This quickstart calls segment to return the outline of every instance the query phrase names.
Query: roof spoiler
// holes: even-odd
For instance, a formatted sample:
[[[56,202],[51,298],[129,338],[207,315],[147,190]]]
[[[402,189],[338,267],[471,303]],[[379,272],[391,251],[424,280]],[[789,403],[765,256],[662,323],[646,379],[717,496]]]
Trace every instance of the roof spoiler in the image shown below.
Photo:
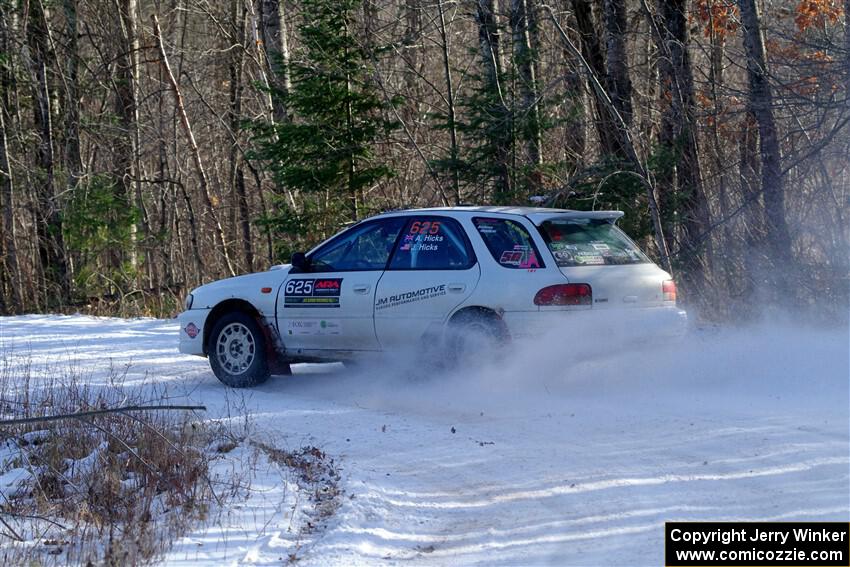
[[[537,227],[547,221],[559,219],[583,219],[606,220],[614,224],[624,215],[624,211],[616,211],[611,210],[607,211],[574,211],[552,212],[542,212],[532,213],[527,215]]]

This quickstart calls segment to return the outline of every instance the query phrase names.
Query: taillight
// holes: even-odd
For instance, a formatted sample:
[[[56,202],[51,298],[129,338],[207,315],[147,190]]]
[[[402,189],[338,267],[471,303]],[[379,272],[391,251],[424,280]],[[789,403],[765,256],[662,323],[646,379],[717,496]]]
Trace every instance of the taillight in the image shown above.
[[[677,298],[677,294],[676,285],[673,280],[664,280],[662,286],[663,300],[675,302]]]
[[[592,292],[590,284],[580,283],[571,283],[548,286],[539,290],[535,296],[534,301],[535,305],[544,306],[592,305]]]

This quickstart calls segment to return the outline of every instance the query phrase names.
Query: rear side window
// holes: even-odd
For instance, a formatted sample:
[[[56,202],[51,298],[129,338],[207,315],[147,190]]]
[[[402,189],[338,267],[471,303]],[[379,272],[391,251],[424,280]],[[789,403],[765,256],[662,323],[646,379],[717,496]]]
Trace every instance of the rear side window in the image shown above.
[[[514,269],[533,269],[545,267],[530,235],[521,224],[513,220],[497,218],[472,218],[473,222],[493,257],[502,267]]]
[[[544,222],[540,227],[541,232],[559,267],[570,267],[590,265],[617,265],[647,263],[649,259],[621,230],[608,221],[595,219],[557,219]]]
[[[394,270],[457,270],[470,268],[476,262],[463,230],[457,222],[452,219],[443,217],[411,217],[396,243],[389,269]]]

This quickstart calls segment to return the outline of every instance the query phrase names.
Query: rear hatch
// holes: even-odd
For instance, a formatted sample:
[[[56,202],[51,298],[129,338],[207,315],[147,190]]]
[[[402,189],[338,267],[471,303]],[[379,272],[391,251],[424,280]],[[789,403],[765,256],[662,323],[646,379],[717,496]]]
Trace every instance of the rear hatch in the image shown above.
[[[592,212],[585,218],[576,213],[565,215],[555,215],[540,220],[538,226],[542,235],[560,270],[571,283],[585,283],[591,285],[593,308],[652,307],[675,303],[675,294],[664,296],[663,283],[671,277],[658,267],[614,223],[623,213],[613,212],[607,216]]]

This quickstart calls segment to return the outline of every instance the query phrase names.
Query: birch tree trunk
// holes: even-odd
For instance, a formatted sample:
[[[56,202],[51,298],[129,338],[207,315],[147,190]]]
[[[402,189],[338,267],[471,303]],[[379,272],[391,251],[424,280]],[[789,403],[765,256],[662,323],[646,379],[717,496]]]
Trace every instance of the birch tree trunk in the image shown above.
[[[514,61],[517,71],[521,103],[519,111],[522,115],[523,131],[523,137],[526,143],[526,153],[525,160],[531,169],[531,174],[527,177],[531,190],[537,190],[540,184],[539,173],[539,168],[542,164],[542,143],[540,113],[538,102],[538,91],[535,64],[535,55],[531,47],[531,36],[530,29],[531,13],[530,0],[511,0],[510,23],[512,33]]]
[[[510,114],[505,104],[501,85],[502,65],[500,46],[500,36],[496,19],[493,0],[476,0],[476,21],[478,29],[479,46],[486,89],[492,102],[489,110],[495,117],[504,117],[506,123]],[[495,161],[493,165],[495,173],[495,185],[493,193],[493,201],[497,204],[508,203],[514,194],[510,174],[510,134],[507,122],[504,127],[490,132],[490,143],[495,150]]]
[[[78,0],[63,0],[66,23],[67,55],[64,83],[66,89],[64,111],[65,165],[67,172],[67,178],[66,189],[70,195],[73,195],[83,174],[83,169],[80,146],[80,133],[79,129],[80,115],[80,101],[78,72],[80,59],[78,44],[78,23],[77,12]]]

